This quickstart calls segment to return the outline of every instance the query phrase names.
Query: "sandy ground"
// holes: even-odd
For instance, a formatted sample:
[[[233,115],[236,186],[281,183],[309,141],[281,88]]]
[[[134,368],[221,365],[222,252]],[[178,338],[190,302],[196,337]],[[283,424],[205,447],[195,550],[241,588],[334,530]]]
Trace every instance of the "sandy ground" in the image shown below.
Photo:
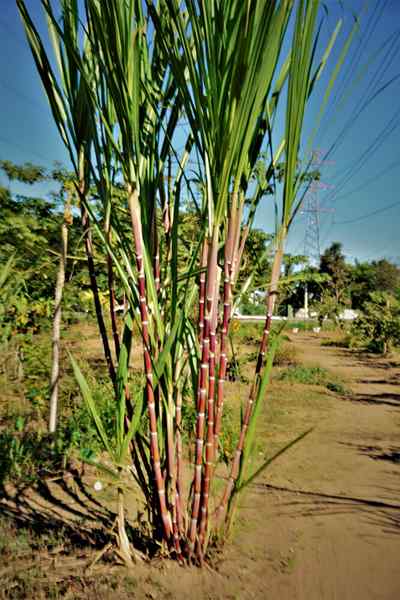
[[[276,461],[242,498],[231,544],[227,543],[220,559],[215,560],[213,569],[182,568],[170,561],[161,561],[158,566],[137,566],[133,575],[135,584],[132,593],[120,598],[228,599],[303,600],[400,600],[400,362],[364,355],[346,349],[320,346],[324,336],[302,333],[291,337],[302,364],[319,365],[340,378],[351,393],[343,397],[319,387],[274,382],[269,392],[259,434],[260,444],[270,446],[271,452],[310,427],[314,428],[310,434]],[[89,587],[87,598],[116,598],[112,590],[92,596]]]
[[[255,484],[245,499],[241,525],[234,543],[220,569],[229,580],[221,583],[221,596],[236,598],[351,600],[398,600],[400,595],[400,412],[399,365],[393,365],[389,360],[362,356],[348,350],[320,346],[320,337],[304,334],[297,338],[292,337],[303,363],[322,366],[339,375],[353,392],[351,399],[325,396],[305,405],[300,397],[297,407],[290,407],[290,420],[316,426],[313,432],[274,464],[264,479]]]

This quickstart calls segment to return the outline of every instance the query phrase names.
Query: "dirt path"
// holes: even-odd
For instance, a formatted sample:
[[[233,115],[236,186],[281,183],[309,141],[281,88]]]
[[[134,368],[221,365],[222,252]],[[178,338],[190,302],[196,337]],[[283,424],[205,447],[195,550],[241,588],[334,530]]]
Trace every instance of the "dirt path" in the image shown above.
[[[399,367],[385,360],[363,357],[350,351],[332,347],[321,347],[319,337],[304,334],[293,341],[304,364],[320,365],[341,376],[354,395],[348,399],[310,389],[308,394],[294,386],[286,394],[272,392],[270,412],[266,416],[266,432],[278,409],[283,413],[287,431],[281,431],[282,440],[291,438],[310,425],[316,427],[313,432],[272,466],[265,478],[257,483],[245,498],[233,546],[227,548],[225,557],[219,568],[220,575],[181,573],[177,597],[185,598],[194,584],[191,596],[202,598],[262,598],[268,600],[398,600],[400,595],[400,412]]]

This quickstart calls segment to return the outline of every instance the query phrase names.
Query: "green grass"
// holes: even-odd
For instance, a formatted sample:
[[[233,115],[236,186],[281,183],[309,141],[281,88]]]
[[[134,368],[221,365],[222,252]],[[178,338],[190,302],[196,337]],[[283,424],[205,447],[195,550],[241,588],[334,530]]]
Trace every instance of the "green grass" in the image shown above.
[[[324,340],[321,342],[321,346],[327,347],[350,348],[351,348],[352,344],[352,340],[350,335],[348,333],[337,338],[328,339]]]
[[[279,379],[285,381],[292,383],[298,383],[310,385],[326,385],[329,377],[329,372],[325,369],[318,366],[308,367],[300,365],[295,365],[287,368],[280,373]]]
[[[330,391],[342,396],[347,395],[350,393],[339,378],[335,375],[331,373],[326,369],[319,366],[292,365],[280,372],[278,379],[290,383],[297,383],[305,385],[314,385],[324,387]]]

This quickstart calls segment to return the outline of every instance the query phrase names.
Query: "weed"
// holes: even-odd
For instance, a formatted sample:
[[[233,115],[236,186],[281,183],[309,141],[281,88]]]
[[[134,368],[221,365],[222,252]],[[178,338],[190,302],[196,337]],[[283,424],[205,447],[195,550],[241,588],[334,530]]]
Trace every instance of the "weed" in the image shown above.
[[[334,376],[327,370],[318,366],[309,367],[297,365],[288,368],[281,372],[279,378],[284,381],[287,381],[291,383],[298,383],[308,385],[317,385],[326,387],[328,390],[343,396],[348,395],[349,392],[338,378]]]
[[[350,335],[349,334],[345,334],[338,338],[334,338],[321,341],[321,346],[328,347],[351,348],[353,344],[352,345],[352,340]]]
[[[318,366],[309,367],[298,365],[291,366],[281,372],[279,379],[293,383],[298,383],[312,385],[326,385],[329,374],[327,370]]]
[[[238,441],[239,433],[235,422],[233,410],[229,405],[225,405],[222,420],[222,425],[220,439],[220,459],[228,465],[232,458]]]
[[[286,343],[280,343],[277,348],[274,359],[274,366],[288,366],[292,365],[293,366],[298,364],[298,358],[296,350],[293,346]]]

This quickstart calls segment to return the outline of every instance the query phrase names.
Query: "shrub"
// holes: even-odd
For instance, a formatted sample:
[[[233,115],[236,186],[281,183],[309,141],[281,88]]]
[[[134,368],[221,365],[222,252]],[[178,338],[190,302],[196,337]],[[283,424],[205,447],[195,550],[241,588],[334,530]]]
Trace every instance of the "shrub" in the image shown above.
[[[352,326],[351,332],[355,339],[372,351],[385,354],[391,350],[393,346],[400,343],[400,302],[395,298],[389,294],[384,292],[374,292],[370,294],[370,300],[364,303],[362,313],[354,322]]]

